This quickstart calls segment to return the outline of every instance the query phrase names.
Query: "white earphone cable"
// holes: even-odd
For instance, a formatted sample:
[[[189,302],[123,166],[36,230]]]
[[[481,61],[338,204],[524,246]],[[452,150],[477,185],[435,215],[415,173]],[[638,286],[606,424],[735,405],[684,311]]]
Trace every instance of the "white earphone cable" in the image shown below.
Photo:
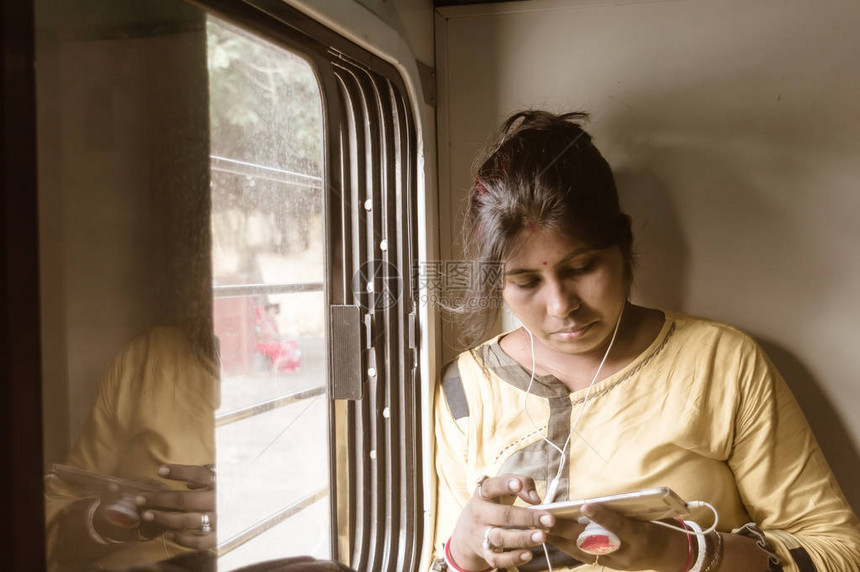
[[[541,439],[560,453],[559,467],[555,476],[552,480],[547,489],[544,500],[545,504],[552,501],[556,493],[558,484],[566,459],[565,451],[570,443],[572,436],[575,432],[590,396],[592,388],[596,382],[614,344],[622,319],[626,303],[626,299],[622,304],[618,319],[616,322],[610,342],[604,355],[589,385],[584,398],[572,427],[562,448],[560,448],[541,434]],[[540,431],[533,419],[528,408],[528,400],[535,377],[536,371],[536,361],[534,337],[531,331],[524,326],[530,338],[532,364],[530,380],[526,390],[523,406],[524,411],[534,430],[540,434]],[[548,572],[553,572],[546,543],[542,545],[548,568]],[[588,446],[593,449],[586,439],[582,439]]]
[[[566,459],[566,450],[577,427],[590,397],[591,391],[594,386],[615,342],[626,304],[626,299],[618,316],[608,347],[589,385],[574,422],[562,449],[541,434],[541,439],[557,451],[561,456],[557,473],[548,488],[544,499],[545,503],[552,502]],[[523,407],[525,413],[535,431],[539,433],[539,429],[533,419],[528,408],[528,402],[536,371],[536,359],[534,341],[534,337],[531,331],[526,327],[530,338],[532,363],[530,380],[526,390]],[[588,446],[594,450],[588,442],[582,439]]]
[[[560,453],[560,458],[558,471],[547,489],[543,502],[548,503],[553,501],[561,474],[567,457],[565,451],[570,443],[572,435],[576,433],[578,437],[582,438],[576,430],[594,386],[615,342],[626,304],[626,300],[622,307],[607,349],[589,385],[574,422],[564,444],[561,448],[544,436],[540,435],[541,439]],[[655,524],[690,535],[704,535],[709,534],[715,530],[719,522],[719,516],[715,507],[705,501],[694,501],[686,503],[688,508],[708,507],[714,514],[714,522],[710,527],[700,532],[694,531],[658,521],[650,521]],[[536,373],[536,360],[534,336],[530,330],[524,326],[530,337],[532,363],[531,374],[523,404],[523,409],[534,430],[540,434],[540,430],[532,417],[528,408],[528,400]],[[542,546],[548,567],[548,572],[553,572],[546,543],[542,543]],[[583,438],[583,441],[599,456],[596,450]]]
[[[692,501],[685,504],[689,508],[707,507],[714,513],[714,521],[710,527],[699,532],[686,529],[664,522],[658,521],[649,521],[655,524],[690,535],[706,535],[716,530],[719,522],[719,516],[715,507],[709,503],[702,501]]]

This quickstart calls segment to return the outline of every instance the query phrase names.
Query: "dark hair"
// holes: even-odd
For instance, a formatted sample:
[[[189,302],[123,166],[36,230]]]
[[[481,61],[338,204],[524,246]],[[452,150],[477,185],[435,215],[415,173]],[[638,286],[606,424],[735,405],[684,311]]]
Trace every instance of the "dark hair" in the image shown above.
[[[474,184],[469,194],[463,230],[466,255],[479,268],[502,267],[505,258],[512,253],[524,228],[539,228],[557,231],[596,248],[619,247],[625,259],[625,275],[631,283],[633,262],[630,218],[620,210],[617,191],[610,167],[581,125],[589,118],[585,112],[574,112],[557,115],[546,111],[528,110],[513,114],[502,125],[497,141],[488,147],[476,163]],[[444,308],[462,317],[461,342],[470,347],[486,338],[498,317],[503,283],[488,279],[490,274],[482,271],[467,292],[462,304]],[[503,272],[498,272],[498,280],[503,280]]]

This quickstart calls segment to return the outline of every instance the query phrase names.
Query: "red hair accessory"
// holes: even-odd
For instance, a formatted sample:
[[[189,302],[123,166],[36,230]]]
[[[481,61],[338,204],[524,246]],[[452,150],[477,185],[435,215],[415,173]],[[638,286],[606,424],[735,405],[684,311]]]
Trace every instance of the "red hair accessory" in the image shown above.
[[[480,179],[476,179],[474,187],[474,193],[479,196],[486,194],[488,191]]]

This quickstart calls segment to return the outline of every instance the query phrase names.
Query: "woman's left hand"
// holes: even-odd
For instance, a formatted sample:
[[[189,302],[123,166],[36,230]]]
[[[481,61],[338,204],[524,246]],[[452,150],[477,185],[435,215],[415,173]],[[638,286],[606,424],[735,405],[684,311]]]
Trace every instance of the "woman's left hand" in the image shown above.
[[[167,464],[159,468],[159,475],[165,478],[185,482],[189,491],[168,491],[139,494],[136,500],[142,518],[141,529],[155,529],[156,533],[164,532],[169,539],[183,546],[200,550],[215,547],[217,538],[215,532],[217,521],[216,509],[215,472],[211,466]]]
[[[619,537],[621,544],[616,551],[599,557],[599,564],[619,570],[637,570],[676,571],[682,567],[687,557],[688,545],[684,534],[650,522],[632,519],[595,504],[590,504],[583,507],[583,513],[591,520],[599,524]],[[586,526],[574,520],[559,519],[548,535],[548,541],[580,561],[588,563],[595,563],[595,555],[583,552],[577,547],[576,539]]]

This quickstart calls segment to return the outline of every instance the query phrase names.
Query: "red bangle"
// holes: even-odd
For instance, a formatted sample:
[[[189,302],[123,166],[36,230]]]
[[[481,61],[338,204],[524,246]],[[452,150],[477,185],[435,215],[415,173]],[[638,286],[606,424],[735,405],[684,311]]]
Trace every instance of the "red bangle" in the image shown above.
[[[685,534],[688,546],[688,551],[687,558],[681,572],[689,572],[691,566],[693,562],[693,555],[694,557],[692,539],[690,534]],[[674,519],[679,522],[685,531],[689,531],[690,529],[683,520],[684,519],[676,518]]]
[[[450,551],[450,546],[452,538],[453,537],[449,537],[445,544],[445,551],[444,553],[447,566],[452,569],[456,572],[471,572],[457,566],[454,562],[451,556]],[[491,567],[486,569],[478,572],[491,572],[495,568]]]

